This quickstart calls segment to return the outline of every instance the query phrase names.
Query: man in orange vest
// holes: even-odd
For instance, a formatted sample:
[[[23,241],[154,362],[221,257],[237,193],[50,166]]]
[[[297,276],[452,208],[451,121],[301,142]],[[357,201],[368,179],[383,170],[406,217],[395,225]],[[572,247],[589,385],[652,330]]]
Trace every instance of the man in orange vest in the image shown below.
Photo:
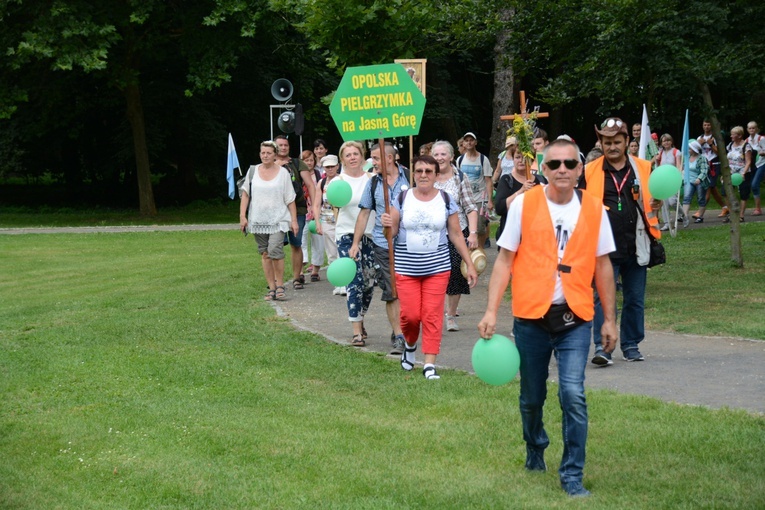
[[[607,118],[600,127],[595,129],[604,152],[603,156],[587,164],[578,187],[601,199],[606,209],[613,233],[616,249],[610,256],[616,281],[621,274],[623,302],[620,326],[620,343],[624,361],[644,361],[637,345],[645,338],[644,317],[644,306],[648,258],[643,256],[647,252],[646,243],[650,243],[647,233],[659,240],[661,236],[658,226],[657,212],[663,202],[652,199],[648,186],[652,164],[648,161],[627,155],[629,136],[626,123],[618,118]],[[599,313],[599,303],[596,299],[596,316],[593,324],[595,351],[592,363],[601,366],[613,365],[610,353],[602,349],[598,326],[603,323]],[[601,304],[605,297],[599,296]]]
[[[514,317],[513,333],[520,356],[521,389],[519,403],[527,454],[525,468],[531,471],[545,471],[544,451],[550,443],[543,426],[543,410],[550,357],[555,352],[559,375],[559,401],[563,413],[562,430],[564,449],[559,471],[562,488],[572,497],[584,497],[591,493],[582,485],[588,422],[584,385],[585,367],[588,359],[594,306],[592,292],[593,277],[603,301],[604,323],[601,330],[603,347],[609,353],[615,348],[617,337],[615,317],[615,287],[609,254],[615,248],[607,216],[599,199],[575,188],[582,171],[578,146],[569,140],[557,139],[543,150],[543,171],[548,183],[519,191],[509,209],[505,228],[497,243],[501,248],[491,275],[487,309],[478,327],[481,338],[491,338],[496,330],[498,310],[508,284],[512,277],[512,310]]]

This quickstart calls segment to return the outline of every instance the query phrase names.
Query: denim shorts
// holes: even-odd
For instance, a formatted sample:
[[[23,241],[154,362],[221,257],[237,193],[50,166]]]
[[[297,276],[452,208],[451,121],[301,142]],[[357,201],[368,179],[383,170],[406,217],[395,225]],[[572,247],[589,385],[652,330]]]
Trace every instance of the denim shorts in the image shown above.
[[[291,230],[284,236],[284,245],[289,244],[294,247],[298,248],[302,247],[302,240],[303,230],[305,226],[306,220],[306,215],[297,215],[298,227],[299,227],[297,235],[294,235]]]

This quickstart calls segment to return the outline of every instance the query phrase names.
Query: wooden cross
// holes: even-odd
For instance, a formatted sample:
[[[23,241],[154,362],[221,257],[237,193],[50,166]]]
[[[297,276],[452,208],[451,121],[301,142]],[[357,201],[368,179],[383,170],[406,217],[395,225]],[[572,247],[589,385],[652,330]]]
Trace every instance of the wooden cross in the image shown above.
[[[527,109],[527,102],[525,96],[525,91],[521,90],[520,93],[520,97],[521,111],[520,116],[525,119],[530,115]],[[511,115],[504,115],[499,118],[502,120],[509,120],[511,121],[515,119],[516,115],[515,114]],[[549,113],[537,112],[537,118],[545,118],[549,117]]]
[[[517,115],[526,120],[530,115],[527,109],[527,103],[525,95],[525,91],[521,90],[520,93],[520,100],[521,112],[518,114],[500,116],[500,120],[506,120],[513,121]],[[526,176],[527,180],[531,180],[531,169],[532,161],[527,158],[526,163]],[[549,113],[540,112],[536,112],[536,118],[545,118],[549,117]]]

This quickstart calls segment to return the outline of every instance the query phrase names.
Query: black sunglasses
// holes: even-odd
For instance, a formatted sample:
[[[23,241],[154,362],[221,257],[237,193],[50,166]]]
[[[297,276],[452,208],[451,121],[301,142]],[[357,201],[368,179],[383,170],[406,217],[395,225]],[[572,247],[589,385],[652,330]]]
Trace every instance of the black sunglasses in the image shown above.
[[[572,170],[576,168],[579,163],[579,160],[573,159],[567,159],[563,160],[550,160],[543,163],[551,170],[557,170],[563,163],[567,169]]]

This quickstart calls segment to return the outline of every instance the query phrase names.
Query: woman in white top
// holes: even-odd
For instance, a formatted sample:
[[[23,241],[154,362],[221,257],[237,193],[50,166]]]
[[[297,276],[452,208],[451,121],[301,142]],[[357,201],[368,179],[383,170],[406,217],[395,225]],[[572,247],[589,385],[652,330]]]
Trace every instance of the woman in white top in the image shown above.
[[[673,138],[670,134],[666,133],[660,137],[661,147],[656,155],[655,162],[656,167],[664,165],[671,165],[677,168],[681,173],[683,170],[682,153],[673,146]],[[666,223],[659,230],[666,231],[670,229],[670,210],[678,207],[678,195],[673,195],[666,200],[662,206],[662,217]],[[678,219],[682,220],[684,227],[688,227],[690,223],[690,218],[685,214],[683,209],[677,210]]]
[[[742,183],[738,186],[740,197],[740,221],[744,222],[744,215],[747,203],[751,191],[753,174],[751,171],[753,158],[751,148],[747,140],[744,136],[744,130],[742,126],[734,126],[730,132],[731,141],[726,148],[731,174],[738,173],[742,175],[743,179]]]
[[[347,257],[353,242],[355,225],[360,211],[359,203],[368,181],[372,175],[363,170],[365,147],[358,141],[344,142],[340,149],[340,157],[343,164],[343,172],[334,179],[347,182],[352,188],[352,197],[349,203],[338,210],[335,228],[335,235],[339,257]],[[356,259],[357,271],[351,283],[346,286],[348,315],[353,327],[352,346],[361,347],[366,345],[367,333],[364,327],[363,320],[372,300],[375,278],[373,244],[371,236],[376,217],[372,211],[359,244],[359,253]]]
[[[339,163],[337,156],[329,154],[321,158],[321,165],[325,172],[325,176],[317,183],[315,196],[312,201],[313,207],[313,216],[316,220],[317,234],[323,235],[324,246],[327,257],[328,265],[338,258],[337,244],[335,237],[335,211],[331,205],[327,200],[326,193],[327,187],[332,180],[338,175]]]
[[[760,192],[760,186],[762,181],[765,176],[765,136],[759,135],[759,128],[756,122],[752,121],[747,124],[747,130],[750,136],[746,139],[752,148],[751,159],[753,172],[752,187],[752,194],[754,197],[754,209],[751,215],[758,216],[762,214]]]
[[[250,167],[241,186],[240,227],[244,234],[252,233],[257,243],[265,276],[270,289],[264,299],[269,300],[283,300],[286,296],[283,282],[284,272],[284,252],[283,247],[284,233],[290,231],[296,236],[299,229],[298,225],[295,202],[295,192],[292,185],[290,172],[286,168],[276,165],[275,160],[278,145],[272,141],[267,141],[260,144],[261,164]]]
[[[435,188],[447,192],[452,200],[458,207],[458,215],[463,237],[469,249],[478,249],[477,231],[478,219],[478,208],[473,198],[469,180],[453,166],[454,149],[448,141],[436,141],[432,148],[431,154],[439,165],[439,171],[434,184]],[[459,331],[459,326],[456,321],[457,309],[462,294],[470,294],[470,286],[461,271],[462,258],[450,238],[448,245],[451,263],[451,272],[446,293],[446,319],[447,331]]]
[[[514,157],[517,146],[517,139],[513,136],[506,137],[505,150],[499,154],[498,162],[492,177],[494,184],[494,190],[499,180],[503,175],[507,175],[512,172],[514,165]]]

